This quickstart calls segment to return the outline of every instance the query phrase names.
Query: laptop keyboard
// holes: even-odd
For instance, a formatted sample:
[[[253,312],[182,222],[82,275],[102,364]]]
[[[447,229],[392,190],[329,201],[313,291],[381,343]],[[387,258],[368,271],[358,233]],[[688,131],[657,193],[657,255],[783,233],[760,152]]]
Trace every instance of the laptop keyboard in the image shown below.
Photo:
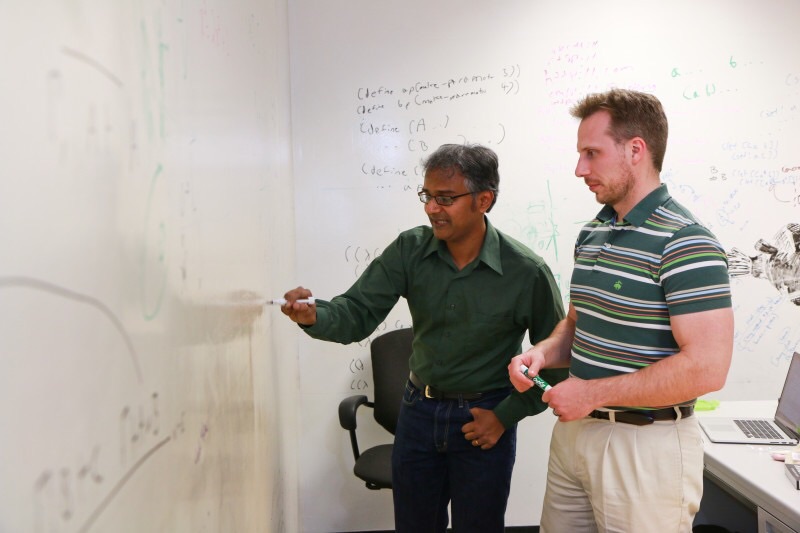
[[[776,432],[772,426],[766,420],[735,420],[735,422],[739,428],[743,431],[748,438],[766,438],[779,439],[784,437]]]

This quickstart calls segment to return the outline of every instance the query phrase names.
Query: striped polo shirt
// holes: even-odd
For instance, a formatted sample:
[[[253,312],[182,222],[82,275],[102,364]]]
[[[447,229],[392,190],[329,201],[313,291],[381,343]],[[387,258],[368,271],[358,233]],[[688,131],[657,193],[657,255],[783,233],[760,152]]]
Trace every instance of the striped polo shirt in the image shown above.
[[[581,231],[576,242],[574,255],[575,263],[570,290],[571,301],[577,312],[577,326],[572,348],[571,374],[583,379],[592,379],[632,372],[677,352],[678,347],[671,330],[670,316],[728,307],[732,306],[726,254],[716,237],[696,220],[693,215],[669,195],[666,185],[662,184],[634,207],[622,221],[617,221],[613,208],[607,205]]]

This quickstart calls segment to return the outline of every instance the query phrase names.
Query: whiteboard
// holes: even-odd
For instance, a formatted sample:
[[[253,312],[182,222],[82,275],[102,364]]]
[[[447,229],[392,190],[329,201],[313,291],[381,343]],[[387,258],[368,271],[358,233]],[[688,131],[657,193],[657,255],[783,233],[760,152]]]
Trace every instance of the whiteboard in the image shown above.
[[[60,1],[35,0],[0,4],[0,44],[2,48],[0,162],[0,533],[285,531],[297,528],[292,465],[282,463],[281,414],[275,409],[287,380],[276,355],[291,350],[290,330],[252,302],[278,289],[292,268],[293,232],[273,230],[292,217],[291,195],[290,164],[288,31],[285,1],[234,0],[106,2],[94,0]]]
[[[399,231],[428,222],[414,192],[422,180],[419,161],[443,142],[478,142],[498,151],[501,178],[499,199],[489,218],[500,229],[523,241],[549,262],[566,297],[572,265],[572,246],[580,226],[601,208],[574,173],[577,124],[567,110],[585,94],[617,86],[655,93],[664,103],[671,129],[662,178],[672,193],[716,234],[727,249],[737,248],[755,257],[754,244],[760,239],[771,241],[787,224],[800,222],[800,66],[796,21],[800,19],[800,4],[791,0],[690,2],[614,1],[600,5],[575,0],[398,2],[297,0],[289,5],[297,255],[296,281],[324,299],[343,292]],[[391,529],[391,494],[368,491],[354,478],[348,440],[336,421],[335,406],[347,394],[370,392],[368,341],[346,347],[300,337],[299,506],[303,531]],[[766,280],[746,275],[732,280],[736,325],[735,356],[726,387],[711,397],[722,399],[773,399],[779,394],[790,356],[800,343],[800,307]],[[538,524],[552,417],[545,414],[521,422],[518,456],[507,517],[507,525]],[[409,324],[408,313],[402,302],[377,332]],[[386,437],[376,430],[369,438],[386,442]]]

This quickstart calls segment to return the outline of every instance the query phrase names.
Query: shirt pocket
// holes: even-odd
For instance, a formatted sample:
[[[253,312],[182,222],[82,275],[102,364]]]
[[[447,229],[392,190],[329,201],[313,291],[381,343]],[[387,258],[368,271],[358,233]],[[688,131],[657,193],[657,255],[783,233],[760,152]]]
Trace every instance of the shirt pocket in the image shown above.
[[[513,319],[513,314],[511,310],[498,310],[493,312],[490,310],[476,310],[472,315],[472,319],[468,325],[467,336],[470,342],[469,346],[478,346],[485,345],[490,342],[495,344],[501,342],[498,338],[509,334],[515,330]]]

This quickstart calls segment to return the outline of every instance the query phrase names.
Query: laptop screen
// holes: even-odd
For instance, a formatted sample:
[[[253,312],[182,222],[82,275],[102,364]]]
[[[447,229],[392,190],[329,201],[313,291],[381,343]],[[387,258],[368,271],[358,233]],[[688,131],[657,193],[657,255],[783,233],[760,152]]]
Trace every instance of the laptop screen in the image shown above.
[[[796,437],[800,434],[800,353],[795,352],[790,363],[787,375],[778,405],[775,417],[776,422],[785,430]]]

